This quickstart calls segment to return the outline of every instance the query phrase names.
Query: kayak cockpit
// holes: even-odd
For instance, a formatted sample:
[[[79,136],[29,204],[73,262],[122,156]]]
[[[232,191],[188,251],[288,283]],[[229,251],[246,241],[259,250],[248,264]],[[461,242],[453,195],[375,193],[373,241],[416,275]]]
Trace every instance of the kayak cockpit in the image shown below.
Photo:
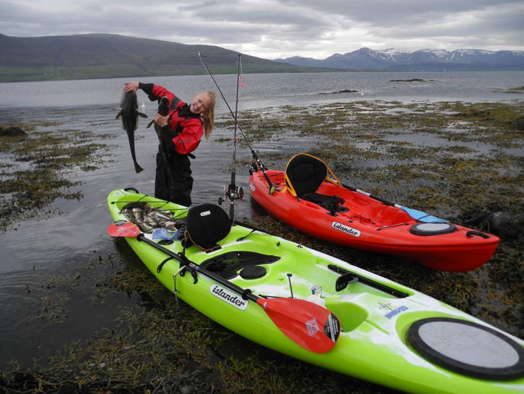
[[[257,279],[265,276],[267,271],[264,265],[273,263],[281,259],[277,256],[263,254],[249,251],[233,251],[215,256],[201,263],[200,267],[212,272],[217,273],[225,279],[232,279],[239,275],[244,279]]]

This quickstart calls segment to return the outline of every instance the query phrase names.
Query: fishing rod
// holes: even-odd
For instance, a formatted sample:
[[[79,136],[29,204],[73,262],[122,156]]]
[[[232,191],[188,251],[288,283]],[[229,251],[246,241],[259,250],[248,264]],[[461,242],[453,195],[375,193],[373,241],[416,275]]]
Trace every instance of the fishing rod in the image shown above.
[[[267,174],[266,169],[262,161],[258,157],[256,153],[252,147],[247,137],[242,128],[238,122],[237,117],[233,112],[225,97],[220,88],[214,77],[203,58],[204,56],[199,50],[198,54],[202,63],[208,74],[209,74],[218,90],[228,109],[235,122],[235,129],[238,128],[242,135],[251,152],[255,164],[258,170],[261,170],[268,184],[269,188],[269,194],[274,194],[275,188]],[[238,89],[239,79],[240,73],[237,76],[237,95],[238,93]],[[238,95],[237,97],[237,104],[238,102]],[[239,58],[240,60],[240,53]]]
[[[231,181],[228,188],[224,187],[224,195],[226,200],[229,199],[230,203],[230,211],[229,216],[231,220],[234,220],[234,199],[242,199],[244,194],[241,187],[236,185],[236,151],[237,147],[238,111],[238,104],[240,77],[240,59],[241,55],[238,53],[237,68],[237,75],[236,96],[235,113],[234,117],[235,121],[234,126],[234,136],[233,140],[234,146],[231,176]],[[219,198],[219,203],[220,205],[225,199]]]

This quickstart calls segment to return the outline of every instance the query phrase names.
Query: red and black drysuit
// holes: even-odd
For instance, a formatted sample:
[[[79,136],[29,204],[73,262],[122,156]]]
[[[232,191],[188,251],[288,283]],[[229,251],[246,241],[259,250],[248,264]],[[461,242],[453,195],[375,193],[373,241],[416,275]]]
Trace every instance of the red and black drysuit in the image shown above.
[[[160,142],[156,160],[155,197],[186,206],[191,206],[191,194],[193,183],[191,164],[188,156],[194,158],[192,153],[198,146],[204,133],[202,119],[200,114],[194,114],[190,111],[189,106],[172,93],[160,85],[139,83],[139,88],[145,92],[151,101],[159,100],[163,97],[167,97],[169,101],[168,124],[161,128],[155,127],[161,130],[159,134]]]

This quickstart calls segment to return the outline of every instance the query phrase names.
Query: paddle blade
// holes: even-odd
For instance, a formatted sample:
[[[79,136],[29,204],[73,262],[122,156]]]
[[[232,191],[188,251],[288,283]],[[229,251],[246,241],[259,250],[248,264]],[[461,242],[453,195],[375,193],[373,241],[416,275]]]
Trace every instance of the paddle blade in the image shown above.
[[[316,304],[303,300],[291,298],[284,298],[268,299],[258,298],[257,303],[262,306],[268,315],[281,331],[290,339],[305,349],[317,353],[325,353],[332,349],[336,342],[340,333],[340,323],[337,317],[325,308]]]
[[[402,210],[406,212],[413,218],[421,222],[428,223],[446,223],[449,221],[448,220],[436,217],[428,214],[424,212],[402,206],[401,209]]]
[[[108,230],[108,234],[112,237],[127,237],[136,238],[141,232],[138,226],[130,222],[124,221],[120,221],[113,223],[109,226]]]

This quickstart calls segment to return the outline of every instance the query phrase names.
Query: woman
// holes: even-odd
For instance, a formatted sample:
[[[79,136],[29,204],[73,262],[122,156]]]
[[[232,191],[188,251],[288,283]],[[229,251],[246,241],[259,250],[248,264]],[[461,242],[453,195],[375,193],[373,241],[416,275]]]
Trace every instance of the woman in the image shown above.
[[[155,183],[155,197],[186,206],[191,206],[191,194],[193,183],[191,165],[189,157],[196,158],[192,153],[198,146],[204,133],[209,140],[214,124],[214,109],[216,101],[216,94],[211,91],[205,91],[194,96],[190,104],[186,104],[175,95],[163,87],[158,85],[135,82],[126,82],[124,92],[136,92],[139,88],[146,93],[151,101],[159,100],[166,96],[169,100],[169,109],[166,117],[157,112],[154,119],[160,140],[159,151],[157,155],[157,163]]]

